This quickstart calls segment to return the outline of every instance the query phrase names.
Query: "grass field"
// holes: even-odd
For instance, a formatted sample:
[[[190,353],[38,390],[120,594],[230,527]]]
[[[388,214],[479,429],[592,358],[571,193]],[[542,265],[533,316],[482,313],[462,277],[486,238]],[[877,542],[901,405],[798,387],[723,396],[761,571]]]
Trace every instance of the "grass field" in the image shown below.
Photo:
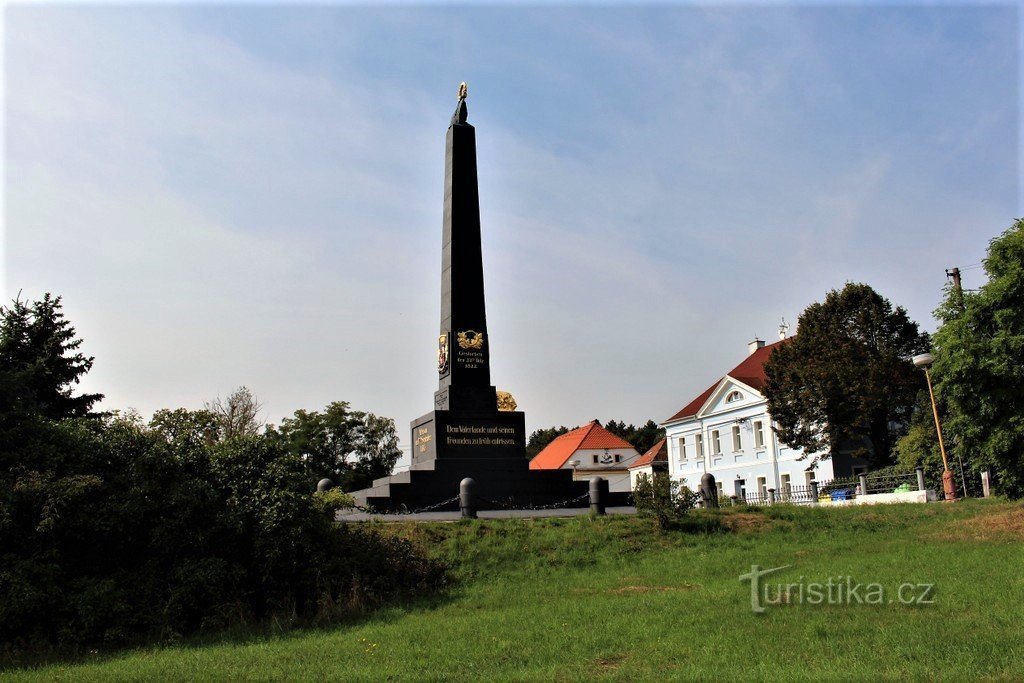
[[[484,521],[393,526],[388,531],[412,536],[452,563],[455,580],[448,593],[410,605],[386,607],[354,622],[329,628],[130,651],[86,661],[4,672],[3,678],[54,680],[258,678],[373,680],[396,679],[756,679],[1024,679],[1024,505],[990,501],[966,501],[961,503],[832,509],[775,508],[721,514],[730,531],[712,533],[658,532],[649,519],[630,517]],[[881,583],[889,600],[902,583],[934,584],[933,604],[801,604],[793,591],[789,602],[752,613],[749,584],[738,581],[753,566],[792,566],[771,576],[768,583],[822,582],[847,575],[860,584]]]

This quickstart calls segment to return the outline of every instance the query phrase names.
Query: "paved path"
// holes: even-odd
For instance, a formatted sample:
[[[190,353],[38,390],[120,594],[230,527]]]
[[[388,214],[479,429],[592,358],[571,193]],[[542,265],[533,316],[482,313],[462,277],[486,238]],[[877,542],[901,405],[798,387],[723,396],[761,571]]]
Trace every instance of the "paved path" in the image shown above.
[[[459,511],[444,511],[409,514],[369,514],[353,510],[339,512],[335,520],[341,522],[353,522],[374,520],[395,522],[404,521],[456,521],[462,517]],[[590,514],[588,508],[573,508],[538,510],[482,510],[478,512],[478,517],[482,519],[535,518],[553,518],[578,516]],[[607,514],[635,514],[635,507],[627,506],[620,507],[607,507]]]

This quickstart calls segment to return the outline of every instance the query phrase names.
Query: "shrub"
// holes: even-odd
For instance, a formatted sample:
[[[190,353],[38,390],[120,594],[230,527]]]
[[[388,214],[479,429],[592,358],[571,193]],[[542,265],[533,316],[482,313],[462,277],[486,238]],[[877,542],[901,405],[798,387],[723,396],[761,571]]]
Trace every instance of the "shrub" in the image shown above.
[[[698,494],[694,492],[677,480],[664,473],[656,473],[652,476],[643,473],[638,476],[633,493],[633,498],[638,514],[655,517],[660,528],[667,529],[678,526],[681,521],[697,504]]]
[[[311,494],[303,462],[270,437],[240,437],[217,443],[119,418],[53,420],[37,417],[0,431],[0,646],[6,649],[114,644],[149,638],[167,639],[232,623],[284,618],[288,621],[326,619],[379,601],[399,592],[428,590],[443,583],[446,571],[407,541],[386,537],[369,528],[336,525],[333,514],[350,500],[335,492]]]

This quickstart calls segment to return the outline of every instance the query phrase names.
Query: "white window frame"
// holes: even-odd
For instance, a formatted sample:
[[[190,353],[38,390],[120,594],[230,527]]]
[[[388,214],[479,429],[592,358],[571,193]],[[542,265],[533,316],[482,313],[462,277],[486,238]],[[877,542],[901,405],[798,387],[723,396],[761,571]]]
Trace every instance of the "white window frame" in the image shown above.
[[[762,420],[758,420],[753,422],[754,442],[755,449],[765,449],[764,428],[764,424]]]
[[[741,429],[739,425],[733,425],[732,430],[733,452],[741,452],[743,449],[742,444]]]
[[[782,492],[786,494],[790,494],[792,490],[791,485],[791,475],[787,473],[781,473],[780,476],[781,483],[780,486]]]
[[[816,472],[812,470],[808,470],[804,472],[805,476],[805,485],[810,486],[811,483],[816,480]]]
[[[705,454],[704,449],[704,443],[703,432],[695,434],[696,456],[699,458],[703,459]]]
[[[687,461],[686,448],[686,440],[685,436],[678,438],[678,456],[680,461]]]
[[[768,494],[767,489],[767,478],[764,476],[758,476],[756,479],[756,483],[758,490],[760,496],[767,497]]]
[[[720,430],[716,429],[711,431],[711,440],[712,454],[713,456],[722,454],[721,447]]]
[[[726,403],[732,403],[740,401],[743,399],[742,393],[737,390],[733,390],[727,394],[726,399]]]

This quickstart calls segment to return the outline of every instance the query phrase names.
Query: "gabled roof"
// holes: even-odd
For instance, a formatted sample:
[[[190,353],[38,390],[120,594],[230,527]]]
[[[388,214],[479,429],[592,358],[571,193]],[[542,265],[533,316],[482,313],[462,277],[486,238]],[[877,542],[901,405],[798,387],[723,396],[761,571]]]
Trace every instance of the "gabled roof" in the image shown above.
[[[591,449],[634,449],[631,444],[607,430],[596,419],[587,424],[572,430],[556,438],[530,461],[530,469],[560,469],[576,451]]]
[[[717,381],[679,411],[665,421],[670,422],[694,416],[698,413],[726,377],[737,380],[760,392],[766,383],[766,376],[764,370],[764,365],[774,350],[781,344],[794,337],[790,337],[762,347],[749,355],[721,379]]]
[[[632,469],[645,466],[649,466],[656,462],[668,462],[667,447],[667,441],[664,437],[653,446],[631,465],[627,469]]]

